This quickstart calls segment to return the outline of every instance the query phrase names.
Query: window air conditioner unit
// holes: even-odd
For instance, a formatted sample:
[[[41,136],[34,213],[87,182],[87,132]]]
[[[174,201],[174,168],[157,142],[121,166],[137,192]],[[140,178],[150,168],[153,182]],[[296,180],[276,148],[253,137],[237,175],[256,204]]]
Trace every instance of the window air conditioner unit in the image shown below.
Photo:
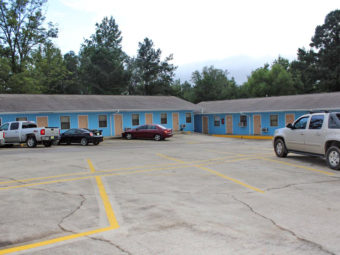
[[[239,122],[239,127],[246,127],[246,123],[244,122]]]
[[[262,128],[262,132],[268,132],[268,128]]]

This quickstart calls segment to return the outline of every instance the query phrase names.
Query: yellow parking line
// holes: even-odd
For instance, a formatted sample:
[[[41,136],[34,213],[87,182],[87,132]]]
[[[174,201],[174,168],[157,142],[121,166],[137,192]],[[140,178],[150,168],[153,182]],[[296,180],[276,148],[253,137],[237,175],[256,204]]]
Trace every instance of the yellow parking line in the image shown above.
[[[182,168],[191,167],[193,162],[196,162],[194,161],[191,162],[170,164],[161,164],[164,165],[174,165],[174,166],[159,168],[153,168],[137,170],[135,171],[125,172],[116,173],[118,172],[104,174],[104,172],[102,171],[95,171],[96,175],[102,177],[106,176],[123,175],[127,175],[157,171],[163,170],[176,169]],[[87,176],[64,179],[61,179],[43,182],[37,182],[11,186],[4,187],[0,187],[0,190],[6,190],[19,188],[30,187],[34,186],[51,184],[58,183],[68,182],[81,180],[88,179],[95,177],[92,172],[87,174],[93,174]],[[225,163],[234,162],[252,159],[259,159],[256,157],[250,157],[238,158],[230,160],[228,160],[229,157],[225,157],[221,158],[208,160],[204,160],[196,161],[197,162],[209,162],[204,164],[200,164],[197,166],[205,166],[214,164],[214,165],[218,164],[217,160],[220,160],[220,163]],[[99,174],[97,173],[103,173],[101,174],[97,175]],[[223,159],[227,159],[227,160],[223,160]]]
[[[244,154],[236,153],[232,152],[228,152],[215,150],[207,150],[205,151],[215,152],[221,154],[230,154],[232,155],[245,157],[250,156],[258,156],[273,155],[273,153],[265,152],[267,153],[256,153],[250,154],[252,153]],[[262,151],[262,148],[261,149]]]
[[[0,182],[0,185],[5,184],[18,183],[22,183],[39,180],[51,179],[63,177],[81,175],[89,175],[93,173],[85,172],[76,172],[74,173],[64,174],[51,176],[39,177],[34,178],[22,179],[17,180]],[[107,170],[96,171],[96,173],[102,173],[114,171],[129,170],[137,169],[140,168],[156,166],[160,166],[169,165],[169,164],[159,164],[157,165],[149,165],[141,167],[140,166],[125,168],[119,168]],[[170,164],[171,165],[178,165],[178,163],[173,163],[175,164]]]
[[[274,138],[271,136],[259,136],[243,135],[217,135],[213,134],[212,136],[216,137],[233,138],[249,139],[264,140],[271,140]]]
[[[207,171],[220,177],[231,181],[248,188],[261,193],[264,193],[264,191],[260,189],[255,187],[242,182],[238,180],[223,174],[219,172],[206,167],[196,166],[194,166],[206,171]]]
[[[37,180],[41,180],[57,178],[71,176],[80,175],[84,175],[84,174],[88,175],[90,173],[86,172],[80,172],[76,173],[72,173],[59,175],[52,176],[40,177],[33,178],[21,179],[17,180],[9,181],[0,182],[0,185],[3,184],[20,183],[33,181]]]
[[[96,179],[97,185],[99,189],[100,195],[102,199],[107,216],[109,222],[111,227],[114,229],[119,228],[118,222],[117,221],[113,210],[108,197],[101,179],[99,176],[96,176]]]
[[[82,237],[112,230],[115,228],[111,226],[110,227],[102,228],[90,231],[70,235],[52,239],[36,243],[20,246],[10,248],[6,249],[0,250],[0,255],[12,253],[26,250],[35,248],[52,244],[69,240]]]
[[[216,150],[209,150],[211,149],[207,150],[209,149],[205,150],[207,151],[223,154],[229,154],[239,156],[248,156],[250,155],[241,154],[232,152],[228,152]]]
[[[60,179],[51,181],[41,182],[25,184],[12,186],[4,187],[0,187],[0,190],[5,190],[19,188],[25,187],[29,187],[33,186],[49,184],[56,183],[66,182],[80,180],[86,179],[93,178],[93,176],[83,176],[85,177],[80,177],[65,179]]]
[[[163,158],[174,161],[179,162],[190,165],[197,168],[207,171],[220,177],[226,179],[243,186],[245,187],[261,193],[264,193],[264,191],[260,189],[242,182],[238,180],[223,174],[209,168],[194,164],[191,164],[181,160],[171,157],[169,157],[163,154],[158,153],[157,155]]]
[[[91,161],[91,160],[88,159],[87,162],[89,166],[91,173],[94,173],[95,171],[95,169]]]
[[[40,180],[52,179],[56,178],[72,176],[81,175],[89,175],[93,173],[93,171],[91,170],[91,173],[87,172],[77,172],[73,173],[50,176],[32,178],[9,181],[0,182],[0,185],[5,184],[18,183],[22,183]],[[170,163],[168,164],[157,164],[141,166],[132,167],[124,168],[119,168],[107,170],[103,170],[95,171],[97,173],[103,173],[115,171],[130,170],[138,169],[143,168],[155,167],[160,166],[160,167],[164,166],[175,165],[173,166],[184,164],[182,163]],[[222,157],[203,160],[192,161],[191,163],[198,163],[210,161],[214,161],[226,159],[232,156],[228,156],[226,157]],[[17,185],[20,187],[27,187],[31,185],[29,184],[24,184],[20,185]],[[43,182],[40,184],[44,184],[55,183],[55,181],[50,181],[52,182]],[[77,178],[71,180],[77,180],[80,178],[82,179],[83,177],[75,177]],[[59,181],[63,183],[64,180]],[[93,166],[92,164],[92,168],[94,170]],[[88,178],[84,177],[84,179]],[[0,190],[2,189],[0,186]],[[91,169],[91,165],[90,168]]]
[[[316,172],[321,173],[327,175],[335,175],[334,173],[326,171],[313,168],[304,166],[291,163],[287,162],[282,162],[284,161],[270,159],[262,157],[260,157],[258,158],[266,161],[269,161],[282,164],[299,168],[305,169],[307,170]]]
[[[6,249],[0,250],[0,255],[7,254],[15,252],[27,250],[52,244],[65,241],[74,239],[86,236],[104,232],[115,229],[119,228],[119,226],[105,189],[100,177],[96,175],[96,180],[100,195],[104,206],[108,221],[110,225],[109,227],[97,229],[80,233],[65,236],[39,242],[31,244],[14,247]],[[88,160],[91,169],[91,164],[94,172],[95,170],[90,160]]]
[[[244,160],[257,159],[257,157],[242,157],[244,158],[239,158],[228,160],[221,161],[220,163],[228,163],[242,161]],[[210,162],[212,163],[200,164],[199,165],[199,166],[203,166],[215,164],[214,165],[218,164],[215,162]]]

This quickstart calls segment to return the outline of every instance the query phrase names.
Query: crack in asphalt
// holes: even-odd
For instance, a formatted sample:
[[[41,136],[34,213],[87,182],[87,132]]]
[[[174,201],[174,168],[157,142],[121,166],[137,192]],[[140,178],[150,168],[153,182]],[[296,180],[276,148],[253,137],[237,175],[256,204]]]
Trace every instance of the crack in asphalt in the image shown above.
[[[264,219],[271,222],[273,225],[282,231],[289,233],[298,240],[302,242],[306,243],[322,251],[327,254],[336,255],[336,254],[328,250],[322,246],[322,245],[306,239],[297,235],[296,233],[289,229],[283,227],[278,224],[272,219],[265,216],[256,211],[247,203],[239,199],[232,195],[230,195],[234,200],[242,204],[248,208],[251,212],[258,216],[259,216]]]
[[[82,198],[80,199],[82,199],[77,207],[69,213],[63,217],[62,218],[57,225],[64,232],[75,234],[77,234],[77,232],[67,229],[61,225],[65,222],[65,220],[73,216],[76,212],[80,210],[86,201],[87,200],[84,194],[74,194],[58,191],[45,189],[41,188],[25,187],[27,189],[32,190],[43,191],[51,193],[60,194],[66,196],[77,196]],[[101,238],[90,236],[84,236],[92,240],[104,242],[109,244],[113,246],[125,254],[129,255],[133,254],[118,245],[109,240]],[[25,184],[25,182],[20,181],[13,178],[5,177],[7,178],[0,177],[1,178],[10,180],[15,181],[22,184]]]
[[[62,226],[63,222],[68,218],[75,214],[77,211],[81,209],[81,208],[84,204],[86,200],[86,197],[84,195],[80,194],[79,195],[82,199],[79,205],[72,211],[61,219],[58,224],[57,224],[60,229],[65,232],[76,233],[73,231],[69,230]]]
[[[132,255],[132,253],[131,253],[118,245],[109,240],[102,238],[95,237],[91,236],[85,236],[88,238],[95,241],[99,241],[107,243],[112,246],[113,246],[125,254],[130,255]]]
[[[265,191],[274,190],[284,189],[287,188],[300,185],[306,185],[322,183],[337,182],[339,182],[340,180],[340,179],[336,179],[338,180],[332,180],[322,181],[310,182],[300,183],[296,183],[288,184],[284,186],[278,187],[269,188],[265,189]]]
[[[61,219],[57,225],[63,232],[67,232],[76,234],[76,232],[69,230],[63,227],[62,225],[65,220],[73,215],[79,210],[80,210],[83,205],[87,199],[86,198],[83,194],[73,194],[65,192],[53,190],[46,189],[42,188],[28,187],[23,187],[29,190],[42,191],[50,193],[59,194],[66,196],[76,196],[81,198],[82,199],[80,203],[76,208]],[[14,178],[7,177],[3,179],[6,179],[11,180],[22,184],[26,184],[26,182],[23,182]],[[4,178],[2,177],[0,177],[0,178]]]

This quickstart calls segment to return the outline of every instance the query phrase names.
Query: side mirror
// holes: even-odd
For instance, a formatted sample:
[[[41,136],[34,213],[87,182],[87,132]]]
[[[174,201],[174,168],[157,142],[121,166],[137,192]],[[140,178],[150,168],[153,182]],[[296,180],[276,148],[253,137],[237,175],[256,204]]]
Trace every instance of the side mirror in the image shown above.
[[[293,125],[290,123],[289,124],[288,123],[286,127],[292,129],[294,129]]]

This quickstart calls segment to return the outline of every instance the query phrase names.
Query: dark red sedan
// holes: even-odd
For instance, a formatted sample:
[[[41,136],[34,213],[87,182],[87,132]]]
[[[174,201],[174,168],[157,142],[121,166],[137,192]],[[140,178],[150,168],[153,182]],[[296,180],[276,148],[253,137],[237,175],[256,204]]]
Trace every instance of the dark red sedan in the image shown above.
[[[123,134],[122,132],[122,136],[128,139],[138,138],[153,139],[157,141],[164,140],[164,139],[172,136],[172,130],[168,129],[161,125],[155,124],[147,124],[149,125],[143,125],[137,127],[137,128],[126,130]]]

